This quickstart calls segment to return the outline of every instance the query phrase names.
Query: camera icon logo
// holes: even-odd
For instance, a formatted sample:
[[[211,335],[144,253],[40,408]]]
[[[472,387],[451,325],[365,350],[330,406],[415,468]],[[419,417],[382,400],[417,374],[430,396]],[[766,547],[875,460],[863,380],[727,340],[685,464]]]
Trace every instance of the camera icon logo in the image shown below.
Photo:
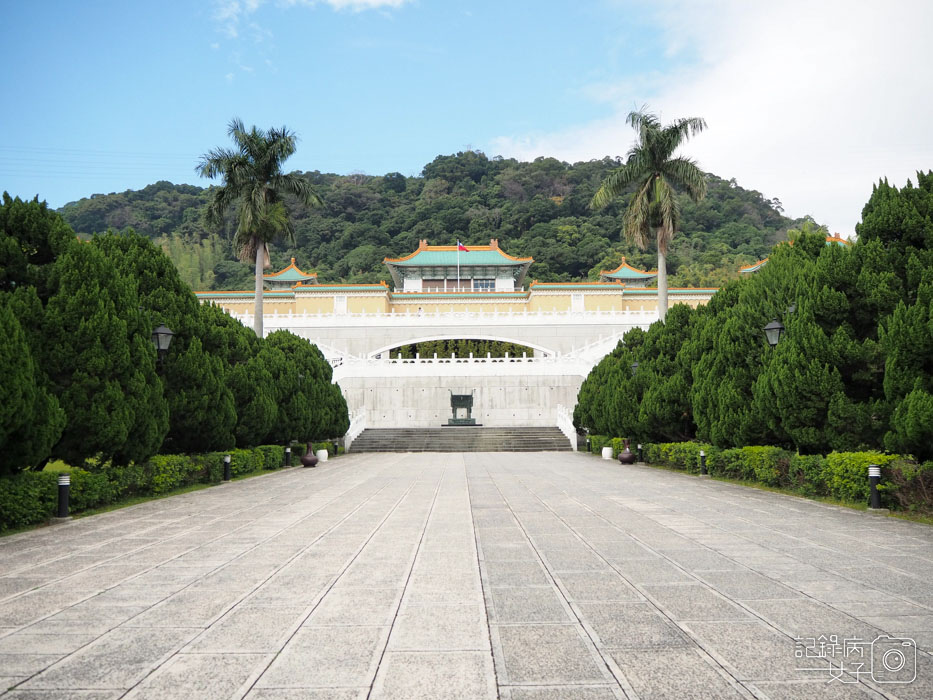
[[[878,683],[910,683],[916,679],[916,644],[913,639],[905,638],[895,638],[880,634],[871,644],[871,678]]]

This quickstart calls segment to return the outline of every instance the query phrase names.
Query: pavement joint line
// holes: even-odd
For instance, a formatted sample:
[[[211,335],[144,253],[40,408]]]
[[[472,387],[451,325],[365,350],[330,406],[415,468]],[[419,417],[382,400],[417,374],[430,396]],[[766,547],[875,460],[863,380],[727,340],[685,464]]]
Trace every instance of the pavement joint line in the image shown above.
[[[690,638],[698,647],[704,660],[736,689],[753,697],[752,691],[745,686],[744,682],[734,676],[728,669],[729,664],[706,648],[700,640],[672,616],[670,612],[660,605],[638,584],[631,580],[611,562],[603,556],[582,537],[575,527],[567,523],[564,518],[542,499],[538,497],[543,506],[563,523],[585,547],[612,569],[625,581],[642,595],[650,605],[669,622]],[[565,490],[561,490],[565,497],[575,502],[616,529],[622,534],[632,538],[642,546],[667,561],[682,573],[690,577],[717,596],[728,601],[739,605],[749,613],[770,627],[773,626],[755,612],[721,594],[687,570],[649,545],[639,539],[636,535],[624,532],[622,528],[595,511],[588,504],[568,494]],[[528,487],[524,486],[531,493],[535,492]],[[661,528],[666,526],[658,523]]]
[[[523,534],[527,543],[534,552],[539,564],[543,567],[551,583],[550,588],[558,594],[561,604],[576,622],[573,626],[584,633],[588,642],[587,647],[591,654],[595,654],[602,663],[605,669],[616,682],[619,688],[629,697],[637,697],[633,687],[623,672],[615,666],[595,641],[591,632],[584,623],[577,610],[573,607],[563,591],[556,581],[554,573],[543,559],[537,546],[529,535],[527,529],[516,513],[494,478],[490,474],[490,479]],[[531,491],[522,484],[526,490]],[[498,612],[496,618],[498,624]]]
[[[624,532],[621,527],[613,523],[604,516],[596,511],[588,504],[576,497],[570,495],[564,490],[557,486],[567,499],[574,501],[595,516],[600,518],[624,534],[632,538],[651,551],[697,582],[718,597],[722,598],[740,607],[773,630],[793,641],[795,636],[765,618],[759,613],[751,609],[739,600],[735,600],[723,595],[712,586],[696,576],[659,550],[643,541],[636,535]],[[722,668],[722,672],[728,673],[733,680],[744,688],[746,682],[735,678],[723,665],[724,660],[719,660],[715,651],[707,649],[703,644],[702,640],[698,638],[689,629],[685,629],[682,624],[673,619],[669,612],[660,606],[642,589],[642,585],[633,583],[613,564],[596,552],[579,534],[574,527],[566,523],[563,518],[541,499],[539,499],[545,507],[557,517],[580,539],[586,544],[587,548],[592,550],[625,580],[647,598],[654,607],[693,640],[709,658]],[[779,581],[764,573],[755,570],[713,549],[702,543],[696,542],[703,548],[724,557],[750,571],[777,583],[791,588],[806,598],[820,605],[845,615],[862,624],[873,626],[849,614],[811,596],[806,593],[795,588],[789,584]],[[874,683],[868,680],[859,680],[858,684],[862,684],[878,693],[883,697],[890,697]],[[757,545],[783,555],[784,552],[753,542]],[[660,527],[670,528],[646,515]],[[919,654],[933,655],[922,649],[916,649]],[[736,536],[749,540],[740,534]],[[699,482],[705,487],[707,482]],[[781,534],[779,530],[768,528]],[[904,599],[900,599],[904,602],[911,602]],[[749,693],[754,691],[745,688]],[[816,567],[825,572],[822,567]],[[834,572],[826,571],[832,575]],[[884,632],[878,628],[879,633]],[[593,494],[598,499],[598,494]],[[761,524],[755,524],[760,528]],[[755,681],[747,681],[753,684]],[[857,582],[855,579],[848,579]]]
[[[388,632],[385,638],[385,643],[380,651],[375,671],[369,685],[369,689],[366,695],[366,700],[370,699],[384,659],[398,617],[399,611],[409,585],[413,569],[424,540],[424,535],[433,514],[444,473],[443,471],[437,478],[430,507],[424,519],[416,548],[405,576],[405,582],[393,613]],[[426,472],[423,469],[418,478]],[[413,480],[412,488],[418,479]]]
[[[88,601],[112,589],[141,577],[147,573],[194,551],[249,527],[253,523],[249,522],[196,545],[172,557],[117,582],[110,586],[87,597],[70,604],[66,607],[21,627],[15,628],[0,636],[0,638],[9,636],[60,613],[67,609]],[[154,546],[168,542],[181,537],[194,530],[186,530],[164,540],[160,542],[152,543],[141,548],[120,554],[113,558],[103,561],[74,573],[49,582],[36,588],[23,591],[0,602],[4,602],[24,596],[31,592],[45,588],[64,582],[68,579],[96,566],[117,560],[122,557],[139,552]],[[358,484],[342,492],[316,510],[263,541],[270,539],[316,513],[358,486]],[[227,566],[240,557],[259,546],[261,542],[247,550],[227,562],[203,574],[205,577]],[[158,605],[166,599],[196,583],[192,581],[191,583],[172,593],[167,594],[164,598],[158,601],[139,613],[135,617]],[[251,504],[250,506],[234,511],[233,515],[255,508],[257,504]],[[116,625],[111,629],[127,624],[132,618]],[[231,515],[229,513],[218,519],[228,519]],[[265,500],[271,501],[278,497],[274,495]],[[55,561],[66,557],[61,557]]]
[[[483,608],[485,615],[486,630],[490,653],[492,660],[493,674],[497,689],[501,687],[499,670],[495,652],[496,646],[493,639],[492,627],[489,620],[486,592],[492,587],[488,585],[488,575],[485,568],[485,560],[480,555],[482,545],[479,539],[476,526],[473,492],[470,486],[469,469],[465,459],[461,456],[462,466],[465,479],[465,485],[470,512],[470,519],[477,565],[480,576],[480,582],[483,599]]]
[[[248,690],[249,693],[254,689],[256,684],[268,670],[283,650],[307,621],[327,595],[356,560],[386,521],[396,511],[398,507],[411,491],[414,486],[413,480],[388,510],[386,514],[372,529],[363,542],[350,557],[343,567],[312,604],[299,616],[298,621],[282,643],[278,651],[272,653],[270,659],[257,675],[255,680]],[[388,482],[377,493],[390,486]],[[384,465],[382,471],[388,469],[390,465]],[[353,514],[348,514],[341,522],[349,517]],[[393,465],[402,459],[400,457]]]
[[[49,582],[38,588],[41,588],[65,581],[69,578],[100,565],[115,561],[123,557],[143,551],[154,546],[168,542],[185,536],[185,535],[204,527],[205,523],[201,523],[197,526],[177,533],[171,537],[141,546],[135,549],[118,554],[108,559],[104,559],[67,575]],[[124,535],[103,542],[98,545],[83,550],[73,551],[58,557],[43,561],[42,565],[64,560],[71,556],[84,552],[102,548],[127,537],[128,536]],[[249,522],[241,526],[212,539],[197,545],[193,545],[191,549],[181,553],[174,558],[183,556],[198,548],[248,527]],[[256,508],[257,504],[253,503],[232,513],[226,513],[217,516],[214,520],[227,520],[233,515]],[[31,568],[35,568],[37,564],[31,564],[9,572],[5,575],[27,572]],[[19,593],[0,599],[0,603],[17,598],[31,591],[24,591]],[[163,524],[154,525],[138,533],[135,533],[131,536],[138,536],[151,530],[155,530],[165,525]],[[141,506],[145,506],[152,501],[136,504],[125,509],[137,508]],[[282,470],[265,476],[274,476],[289,472],[292,470]],[[149,571],[145,570],[118,583],[117,585]],[[275,500],[276,496],[270,496],[267,501]],[[38,546],[24,551],[41,548]],[[144,516],[136,520],[146,520]],[[189,515],[182,519],[193,517]],[[179,496],[184,496],[188,494],[179,494]],[[76,525],[80,521],[74,521]]]
[[[317,513],[346,494],[361,486],[361,482],[354,482],[351,486],[338,494],[305,516],[275,533],[256,545],[238,555],[229,561],[201,575],[207,576],[217,571],[222,569],[262,544]],[[143,575],[147,572],[160,567],[166,563],[186,554],[193,550],[227,536],[249,526],[252,523],[247,523],[242,526],[211,540],[207,540],[206,542],[163,562],[105,589],[75,603],[67,607],[72,607],[104,593],[126,582]],[[72,654],[92,644],[102,636],[117,628],[125,626],[129,627],[129,623],[135,618],[156,607],[169,598],[196,584],[199,580],[195,580],[180,589],[169,594],[123,622],[119,622],[95,639],[90,641],[74,650]],[[328,530],[290,558],[283,566],[273,572],[264,582],[273,576],[286,565],[302,554],[316,543],[325,534],[348,518],[366,503],[377,495],[389,485],[385,484],[384,486],[378,489],[362,502],[359,504],[349,513]],[[166,660],[181,652],[185,647],[204,633],[215,623],[224,616],[240,602],[255,590],[254,588],[237,601],[233,603],[216,618],[203,630],[190,640],[170,653]],[[29,624],[13,630],[0,638],[12,635],[21,630],[54,616],[63,611],[58,611],[38,620],[33,621]],[[150,676],[154,672],[161,667],[161,663],[154,667],[134,684],[130,690]],[[48,667],[41,669],[22,680],[19,684],[29,680],[55,665],[58,661]],[[256,504],[252,504],[249,508],[240,510],[235,512],[240,512],[256,507]],[[388,470],[388,466],[383,466],[382,471]],[[271,496],[268,500],[274,500],[277,496]],[[176,536],[180,536],[185,533],[180,533]]]

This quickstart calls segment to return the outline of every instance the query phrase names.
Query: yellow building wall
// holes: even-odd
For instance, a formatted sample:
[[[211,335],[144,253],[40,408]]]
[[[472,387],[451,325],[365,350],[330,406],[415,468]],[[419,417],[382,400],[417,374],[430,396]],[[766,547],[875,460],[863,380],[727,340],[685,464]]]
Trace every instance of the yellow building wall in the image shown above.
[[[347,295],[347,310],[351,313],[365,313],[369,314],[380,313],[387,313],[389,309],[388,298],[387,294],[379,297],[369,296],[359,296]]]
[[[529,300],[529,312],[542,312],[569,311],[571,308],[571,294],[568,292],[567,294],[539,296],[532,294]]]

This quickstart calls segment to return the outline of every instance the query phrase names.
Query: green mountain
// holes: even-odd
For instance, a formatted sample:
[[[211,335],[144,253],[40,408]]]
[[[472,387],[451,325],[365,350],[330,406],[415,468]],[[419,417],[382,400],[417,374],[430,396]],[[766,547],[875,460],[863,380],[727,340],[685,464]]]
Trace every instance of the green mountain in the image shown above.
[[[485,244],[494,237],[508,254],[534,257],[529,279],[554,282],[597,278],[599,270],[616,268],[623,255],[634,267],[655,268],[656,252],[639,250],[622,239],[620,231],[624,199],[598,212],[588,205],[602,178],[621,162],[611,159],[568,164],[549,157],[524,162],[468,151],[435,158],[417,178],[391,173],[381,176],[304,173],[324,199],[325,207],[311,211],[293,201],[287,203],[295,230],[295,246],[280,242],[273,250],[273,267],[280,270],[293,255],[303,269],[316,271],[321,282],[374,282],[387,278],[383,257],[405,255],[416,249],[421,238],[432,244]],[[137,191],[92,196],[66,205],[59,212],[80,235],[130,228],[152,239],[169,254],[186,282],[196,289],[251,288],[251,266],[236,261],[229,243],[234,226],[231,217],[223,231],[207,229],[203,217],[209,189],[161,181]],[[762,258],[797,222],[784,216],[779,201],[710,174],[707,198],[698,204],[681,197],[682,224],[668,259],[671,286],[718,286],[737,276],[737,268]]]

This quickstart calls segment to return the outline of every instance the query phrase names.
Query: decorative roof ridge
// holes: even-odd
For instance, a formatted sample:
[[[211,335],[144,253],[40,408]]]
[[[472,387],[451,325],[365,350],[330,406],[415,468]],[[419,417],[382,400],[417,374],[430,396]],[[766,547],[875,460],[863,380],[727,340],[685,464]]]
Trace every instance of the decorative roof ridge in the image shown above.
[[[611,275],[616,273],[622,269],[623,267],[629,270],[640,273],[657,275],[659,270],[640,270],[627,264],[625,256],[622,256],[620,265],[612,271],[601,270],[599,274],[602,275]]]
[[[765,258],[756,262],[739,268],[739,272],[746,270],[757,267],[767,262],[768,262],[769,258]]]
[[[293,269],[305,277],[317,277],[317,273],[310,273],[302,271],[296,264],[296,260],[293,256],[291,259],[291,263],[280,271],[273,273],[264,273],[263,278],[274,278],[279,276],[291,269]]]
[[[311,285],[307,285],[300,283],[293,285],[292,289],[302,288],[311,289],[319,289],[322,287],[363,287],[384,288],[388,288],[386,281],[381,281],[378,283],[320,283]]]
[[[538,280],[534,280],[529,286],[530,287],[538,285],[574,285],[579,286],[583,285],[594,286],[604,286],[615,287],[620,286],[625,287],[626,283],[621,281],[603,282],[598,281],[594,282],[593,281],[577,282],[539,282]]]
[[[217,295],[230,294],[255,294],[255,290],[201,290],[192,292],[196,295],[213,294]],[[276,290],[263,290],[263,295],[294,295],[293,288],[285,290],[280,289]]]
[[[713,290],[718,291],[721,287],[668,287],[668,291],[679,290],[681,291],[685,290],[690,291],[708,291]],[[657,291],[657,287],[626,287],[626,291]]]
[[[404,262],[412,259],[422,252],[455,252],[459,249],[457,245],[446,245],[432,246],[428,244],[426,239],[419,240],[419,247],[412,253],[408,255],[396,258],[385,257],[382,263],[386,264]],[[497,252],[507,259],[517,262],[534,262],[532,256],[521,258],[507,254],[498,246],[498,239],[490,239],[489,245],[470,245],[468,252]]]
[[[826,242],[836,242],[844,244],[848,246],[852,245],[851,241],[847,239],[842,238],[840,234],[836,233],[836,234],[826,237]]]

